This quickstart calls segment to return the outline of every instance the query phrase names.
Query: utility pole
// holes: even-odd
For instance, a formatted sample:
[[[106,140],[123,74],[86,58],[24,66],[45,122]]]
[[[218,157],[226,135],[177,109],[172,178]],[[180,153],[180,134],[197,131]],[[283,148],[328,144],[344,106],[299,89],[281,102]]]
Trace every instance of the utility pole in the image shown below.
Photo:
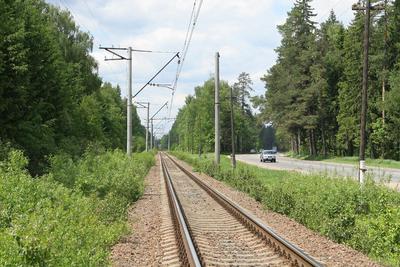
[[[153,148],[153,118],[151,118],[151,131],[150,146],[151,151]]]
[[[170,132],[172,131],[169,131],[168,136],[168,151],[170,151]]]
[[[365,160],[366,136],[367,105],[368,97],[368,82],[369,60],[369,46],[370,24],[371,10],[381,10],[383,9],[381,5],[371,6],[370,0],[365,0],[365,7],[361,6],[359,3],[352,6],[352,10],[365,10],[364,41],[363,47],[364,47],[363,77],[362,84],[362,98],[361,109],[360,132],[360,141],[359,164],[359,181],[362,185],[365,180],[365,173],[367,170]]]
[[[235,147],[235,137],[234,118],[234,110],[233,99],[234,101],[233,94],[233,90],[231,86],[230,88],[230,97],[231,115],[231,132],[232,152],[231,159],[232,167],[235,168],[236,168]]]
[[[100,49],[103,49],[109,52],[115,56],[117,57],[115,58],[105,58],[105,61],[114,60],[127,60],[128,62],[129,71],[127,101],[127,155],[130,156],[132,152],[132,47],[124,48],[104,47],[100,47]],[[128,57],[123,56],[118,53],[119,50],[123,50],[128,51]]]
[[[149,122],[150,124],[149,119],[150,103],[151,102],[147,102],[147,118],[146,123],[147,125],[146,130],[146,152],[150,151],[149,150],[148,141],[149,137],[148,139],[149,131]]]
[[[383,126],[385,123],[385,109],[384,104],[385,100],[386,88],[386,80],[387,64],[387,60],[388,32],[388,23],[387,10],[387,6],[388,0],[385,0],[384,3],[384,17],[385,23],[384,42],[384,66],[382,82],[382,118]],[[383,154],[382,152],[382,158],[383,156],[384,152]]]
[[[129,68],[128,73],[129,71],[128,88],[128,92],[127,111],[127,152],[128,156],[130,156],[132,152],[132,48],[128,47]]]
[[[219,77],[219,60],[220,56],[218,52],[216,52],[215,57],[215,164],[219,165],[220,163],[220,122],[219,113],[220,109],[219,94],[219,88],[220,84]]]

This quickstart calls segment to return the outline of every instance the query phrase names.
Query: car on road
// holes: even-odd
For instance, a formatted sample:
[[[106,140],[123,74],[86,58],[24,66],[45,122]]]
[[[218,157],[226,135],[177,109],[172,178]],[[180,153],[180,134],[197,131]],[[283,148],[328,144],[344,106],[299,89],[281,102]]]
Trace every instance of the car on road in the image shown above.
[[[276,153],[278,153],[274,150],[263,150],[260,155],[260,161],[263,162],[269,161],[272,162],[276,162]]]

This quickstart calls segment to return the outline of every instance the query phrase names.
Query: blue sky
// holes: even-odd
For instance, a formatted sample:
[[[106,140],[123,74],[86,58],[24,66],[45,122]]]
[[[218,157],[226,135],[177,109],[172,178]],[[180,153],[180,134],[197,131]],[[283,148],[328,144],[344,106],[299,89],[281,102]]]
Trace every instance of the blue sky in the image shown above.
[[[259,80],[274,63],[276,59],[275,49],[280,43],[280,37],[276,26],[284,23],[288,12],[293,5],[294,0],[204,0],[203,4],[178,85],[171,111],[171,117],[175,116],[179,108],[183,105],[186,96],[193,93],[195,86],[200,85],[214,74],[214,53],[219,51],[221,55],[220,78],[233,84],[240,72],[249,72],[254,82],[254,94],[264,94],[264,84]],[[97,49],[101,45],[119,47],[131,46],[136,49],[143,49],[169,51],[180,51],[183,45],[194,0],[46,0],[48,2],[70,11],[81,30],[90,32],[94,38],[94,49],[92,54],[99,63],[99,74],[103,80],[122,87],[122,95],[126,95],[127,81],[127,63],[123,61],[104,61],[104,57],[109,56],[105,51]],[[147,54],[133,53],[133,93],[143,86],[170,58],[171,54]],[[340,20],[347,25],[352,17],[351,6],[356,0],[313,0],[312,5],[317,15],[314,20],[320,22],[326,20],[332,8]],[[167,88],[148,87],[137,97],[137,101],[151,101],[152,114],[164,103],[169,100],[171,92]],[[154,81],[160,83],[171,83],[175,77],[176,61]],[[168,131],[170,124],[162,123],[157,128],[159,137]],[[144,125],[145,110],[139,109],[139,114]],[[168,117],[168,110],[161,112],[159,117]]]

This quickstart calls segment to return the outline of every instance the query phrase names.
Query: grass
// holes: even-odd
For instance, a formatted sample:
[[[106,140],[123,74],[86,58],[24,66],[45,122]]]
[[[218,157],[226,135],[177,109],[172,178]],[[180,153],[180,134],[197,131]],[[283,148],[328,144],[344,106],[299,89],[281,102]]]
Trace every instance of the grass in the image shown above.
[[[359,158],[354,156],[355,157],[341,157],[327,156],[329,157],[320,156],[312,157],[308,155],[297,155],[289,153],[288,152],[287,156],[290,157],[303,160],[307,160],[320,161],[337,163],[341,163],[355,165],[355,166],[359,164]],[[400,161],[391,160],[387,159],[373,159],[367,158],[366,161],[367,166],[371,166],[375,167],[386,168],[400,169]]]
[[[268,170],[239,162],[235,171],[231,169],[229,159],[222,157],[220,166],[214,165],[212,157],[207,156],[200,158],[196,155],[179,152],[173,152],[174,155],[192,165],[196,171],[205,173],[249,195],[261,203],[266,208],[285,215],[313,230],[339,243],[346,244],[376,260],[386,265],[400,266],[400,193],[375,183],[369,179],[362,189],[358,183],[350,179],[340,178],[333,179],[320,175],[306,175],[288,171]]]
[[[121,236],[127,233],[128,229],[126,211],[130,203],[136,201],[143,192],[144,184],[143,179],[154,162],[154,155],[150,153],[135,154],[132,159],[128,157],[121,151],[88,151],[81,159],[74,161],[66,155],[55,156],[50,159],[51,165],[48,174],[40,177],[31,177],[26,169],[28,161],[21,151],[11,150],[0,162],[0,266],[109,266],[109,254],[111,246],[116,243]]]

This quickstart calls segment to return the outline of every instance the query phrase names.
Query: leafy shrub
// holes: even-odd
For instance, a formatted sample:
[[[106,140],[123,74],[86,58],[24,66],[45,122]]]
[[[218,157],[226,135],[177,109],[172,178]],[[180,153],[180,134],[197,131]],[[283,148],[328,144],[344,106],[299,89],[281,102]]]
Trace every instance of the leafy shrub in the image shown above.
[[[320,233],[337,242],[346,244],[386,264],[400,266],[400,194],[384,186],[368,181],[361,189],[357,182],[349,179],[330,178],[318,175],[305,175],[293,172],[269,170],[263,169],[238,162],[236,170],[231,170],[228,158],[222,158],[220,166],[216,166],[208,157],[199,158],[193,155],[181,152],[174,152],[174,155],[194,166],[195,170],[205,173],[232,186],[237,189],[247,193],[268,208],[276,212],[287,215],[311,229]]]
[[[102,266],[108,264],[108,255],[110,246],[117,241],[119,237],[127,231],[125,219],[126,209],[129,203],[135,200],[143,193],[143,177],[153,163],[153,154],[139,154],[130,159],[120,151],[106,152],[99,155],[88,152],[83,159],[74,162],[65,155],[54,157],[52,163],[51,172],[44,177],[32,178],[25,169],[28,163],[22,152],[12,150],[5,161],[0,161],[0,266]]]

